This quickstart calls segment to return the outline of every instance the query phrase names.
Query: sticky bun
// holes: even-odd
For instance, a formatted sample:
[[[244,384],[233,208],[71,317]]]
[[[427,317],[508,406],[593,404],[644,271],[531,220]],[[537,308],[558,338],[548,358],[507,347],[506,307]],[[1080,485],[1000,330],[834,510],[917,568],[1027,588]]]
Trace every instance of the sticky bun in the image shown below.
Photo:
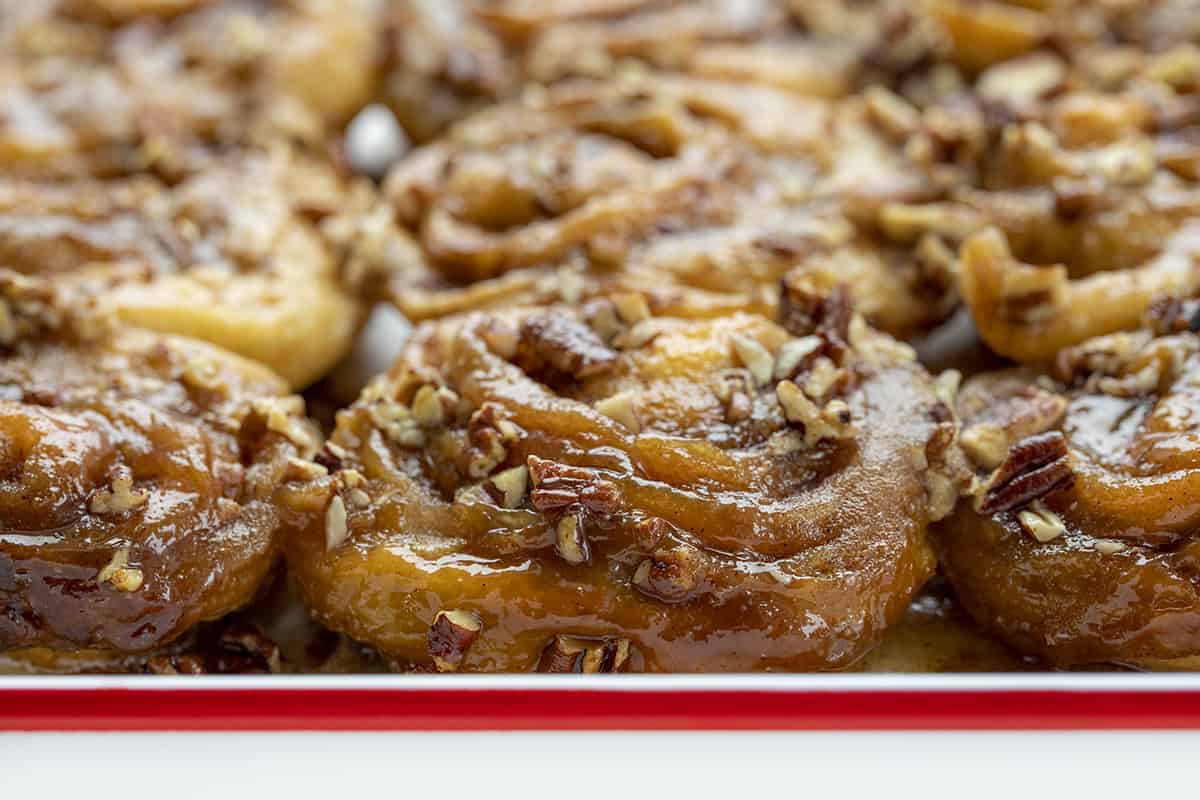
[[[317,219],[333,219],[353,193],[327,166],[291,155],[286,149],[232,156],[173,187],[147,175],[126,179],[43,182],[0,179],[0,265],[97,298],[127,322],[155,330],[202,339],[268,365],[297,388],[306,385],[329,370],[349,350],[360,319],[360,305],[343,276],[340,245],[322,235]]]
[[[308,461],[317,443],[300,398],[288,394],[286,384],[265,368],[201,342],[122,327],[89,310],[65,302],[53,288],[6,271],[0,277],[0,555],[0,649],[34,648],[142,652],[170,643],[198,623],[231,613],[251,600],[279,555],[279,515],[271,495],[290,470],[312,471]]]
[[[329,475],[288,485],[281,502],[294,527],[287,548],[291,567],[319,621],[415,668],[482,671],[731,671],[757,669],[833,669],[854,663],[901,614],[935,566],[924,535],[928,523],[949,511],[967,471],[955,449],[953,413],[908,347],[867,327],[839,293],[788,315],[788,329],[755,315],[737,313],[706,321],[655,317],[639,293],[596,298],[577,309],[559,306],[469,314],[423,324],[391,371],[373,381],[356,403],[339,414],[337,428],[317,458]]]
[[[1200,307],[1169,299],[1153,306],[1158,329],[1104,335],[1060,352],[1051,375],[1024,369],[982,375],[968,381],[958,397],[962,448],[978,470],[972,497],[934,529],[944,569],[964,606],[979,623],[1022,652],[1065,665],[1099,662],[1140,662],[1200,654],[1200,550],[1195,540],[1200,483],[1200,431],[1195,412],[1200,396]]]
[[[737,311],[773,314],[779,303],[779,281],[790,273],[826,289],[847,283],[857,306],[875,326],[905,337],[942,321],[955,304],[954,255],[935,235],[889,242],[874,221],[888,201],[915,201],[936,195],[926,175],[884,135],[863,102],[830,103],[804,99],[770,87],[753,88],[662,74],[639,74],[617,83],[574,81],[467,118],[437,142],[418,149],[392,171],[384,187],[392,215],[383,212],[359,246],[385,274],[386,292],[408,316],[418,320],[502,305],[575,301],[612,291],[641,291],[658,312],[702,318]]]
[[[202,168],[209,153],[231,147],[280,140],[299,141],[323,150],[328,134],[371,99],[378,55],[376,14],[367,0],[29,0],[7,6],[0,27],[0,167],[7,174],[37,177],[106,176],[149,172],[173,178]]]

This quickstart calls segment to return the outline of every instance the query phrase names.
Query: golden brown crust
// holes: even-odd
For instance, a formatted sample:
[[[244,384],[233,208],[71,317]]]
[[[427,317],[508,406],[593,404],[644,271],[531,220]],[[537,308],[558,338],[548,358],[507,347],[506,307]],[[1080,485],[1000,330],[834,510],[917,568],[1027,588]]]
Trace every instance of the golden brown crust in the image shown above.
[[[545,665],[660,671],[839,668],[853,663],[901,613],[933,567],[922,533],[929,519],[947,510],[941,489],[955,480],[952,418],[910,350],[856,322],[841,332],[858,346],[838,347],[836,330],[819,324],[802,339],[759,317],[737,314],[706,322],[644,317],[635,322],[599,323],[595,303],[578,313],[562,307],[470,315],[421,326],[397,365],[344,413],[321,458],[332,475],[287,490],[284,504],[295,523],[288,560],[319,620],[400,660],[427,665],[434,656],[463,670],[522,671]],[[639,307],[635,299],[616,298],[617,309]]]
[[[279,2],[155,0],[30,0],[13,12],[0,37],[0,164],[8,174],[54,178],[151,172],[173,177],[202,168],[212,151],[281,140],[300,141],[322,150],[326,135],[366,103],[374,89],[378,46],[372,4],[361,0]]]
[[[643,291],[658,312],[703,317],[740,310],[771,314],[778,302],[778,281],[789,272],[803,273],[825,289],[846,282],[864,314],[887,331],[906,336],[942,321],[954,306],[953,254],[945,250],[931,258],[927,239],[883,243],[873,219],[888,201],[928,199],[934,191],[921,168],[907,161],[857,100],[838,105],[802,98],[771,87],[748,88],[713,80],[650,73],[632,74],[618,82],[570,81],[521,102],[495,107],[463,121],[438,142],[417,150],[392,171],[384,188],[399,228],[380,218],[373,245],[362,242],[386,277],[389,295],[408,316],[418,319],[513,303],[572,302],[609,291]]]
[[[1055,370],[1060,382],[1025,371],[981,376],[966,384],[959,398],[963,447],[979,467],[981,482],[974,508],[968,501],[935,529],[944,569],[966,608],[977,620],[1019,650],[1060,664],[1178,658],[1200,653],[1200,593],[1196,565],[1198,434],[1194,417],[1200,371],[1200,341],[1193,332],[1153,337],[1146,331],[1101,337],[1061,353]],[[1006,509],[987,514],[989,501],[1010,494],[1017,504],[991,502]],[[1058,456],[1047,450],[1052,436],[1058,439]],[[1019,481],[1026,490],[1009,492]]]
[[[47,183],[18,180],[0,181],[0,264],[29,275],[53,277],[57,284],[99,298],[125,321],[145,328],[203,339],[270,366],[297,388],[307,385],[330,369],[349,349],[361,316],[360,303],[343,284],[340,249],[326,239],[312,220],[331,215],[354,201],[352,193],[330,169],[279,150],[228,157],[173,187],[151,178]]]
[[[297,456],[311,454],[315,442],[299,397],[286,395],[286,385],[265,368],[199,342],[111,326],[93,313],[62,303],[53,293],[11,273],[5,273],[2,315],[7,320],[0,373],[0,647],[146,651],[172,640],[200,621],[216,618],[249,602],[276,558],[278,519],[270,495]]]

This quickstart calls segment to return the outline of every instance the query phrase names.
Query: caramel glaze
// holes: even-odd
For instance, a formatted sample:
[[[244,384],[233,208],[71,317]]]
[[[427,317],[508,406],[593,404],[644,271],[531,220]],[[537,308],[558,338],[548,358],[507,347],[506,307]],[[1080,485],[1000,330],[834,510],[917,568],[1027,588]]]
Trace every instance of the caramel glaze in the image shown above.
[[[959,397],[965,433],[981,420],[1011,431],[1039,419],[1037,427],[1061,430],[1068,444],[1075,485],[1042,499],[1066,528],[1058,537],[1042,544],[1022,528],[1016,509],[987,516],[976,513],[967,501],[934,530],[944,569],[965,607],[979,623],[1019,650],[1064,665],[1106,661],[1139,662],[1200,654],[1200,489],[1200,339],[1189,333],[1152,338],[1148,332],[1101,337],[1061,354],[1057,374],[1070,382],[1053,391],[1035,383],[1036,372],[1019,371],[981,376],[970,382]]]
[[[888,202],[936,198],[938,189],[878,128],[861,100],[829,101],[790,93],[780,88],[651,72],[618,81],[565,81],[527,99],[494,106],[465,119],[439,139],[416,150],[392,169],[383,188],[397,225],[390,239],[361,248],[376,254],[387,277],[386,295],[412,320],[425,320],[463,311],[567,301],[621,290],[645,293],[654,307],[672,315],[705,317],[740,311],[775,314],[781,277],[795,272],[828,290],[839,283],[848,285],[857,307],[874,326],[901,337],[932,328],[948,316],[957,301],[952,278],[911,240],[889,241],[871,221]]]
[[[0,35],[0,92],[6,99],[0,111],[0,165],[8,175],[54,179],[151,173],[174,179],[204,167],[212,153],[269,141],[299,142],[321,151],[327,137],[369,101],[376,80],[377,22],[371,3],[354,0],[314,3],[238,0],[187,2],[156,0],[25,0],[8,6]]]
[[[45,323],[27,327],[21,315],[39,304],[35,299],[5,299],[8,346],[0,350],[0,647],[145,651],[171,641],[198,622],[219,617],[249,602],[277,556],[278,516],[269,499],[293,457],[310,452],[313,439],[299,398],[287,396],[285,383],[264,368],[199,342],[100,325],[92,316],[84,332],[66,324],[62,307],[41,305]]]
[[[279,147],[261,151],[240,151],[213,160],[204,172],[172,186],[146,175],[128,179],[52,181],[0,179],[0,265],[29,275],[53,277],[57,285],[99,297],[127,323],[204,340],[268,365],[298,388],[308,384],[331,368],[350,348],[361,314],[359,305],[343,282],[337,251],[312,222],[352,207],[356,194],[338,174],[319,160],[303,158]],[[295,350],[304,347],[307,358],[296,359]]]
[[[935,567],[924,531],[938,501],[930,499],[931,473],[946,467],[950,415],[910,350],[854,321],[856,348],[840,353],[836,393],[848,405],[853,422],[843,436],[805,443],[806,426],[787,424],[771,376],[757,386],[735,351],[737,336],[757,341],[769,358],[793,337],[764,318],[740,314],[709,321],[649,318],[605,343],[579,321],[588,314],[561,308],[467,315],[421,326],[395,366],[338,416],[338,426],[321,458],[332,473],[313,482],[289,484],[281,499],[293,527],[286,547],[290,567],[319,621],[398,660],[427,669],[431,627],[440,611],[474,613],[483,626],[460,664],[468,671],[531,671],[554,635],[630,640],[629,669],[653,671],[824,670],[852,665],[898,619]],[[557,544],[562,519],[576,513],[585,535],[585,559]],[[445,391],[444,419],[413,436],[414,420],[430,416],[418,395]],[[509,469],[531,467],[530,491],[501,496]],[[798,385],[833,360],[815,353],[788,371]],[[555,319],[562,349],[541,347],[532,332],[546,325]],[[479,448],[496,435],[505,439],[486,471],[477,470]],[[530,360],[530,347],[572,374]],[[605,401],[623,393],[631,401],[621,414]],[[739,388],[723,401],[717,388],[724,380]],[[490,435],[480,422],[502,420]]]

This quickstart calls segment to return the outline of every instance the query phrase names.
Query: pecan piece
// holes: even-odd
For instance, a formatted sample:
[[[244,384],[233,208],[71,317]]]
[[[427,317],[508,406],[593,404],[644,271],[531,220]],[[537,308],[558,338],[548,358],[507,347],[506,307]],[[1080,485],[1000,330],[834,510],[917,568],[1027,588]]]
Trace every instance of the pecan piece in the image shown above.
[[[151,658],[143,665],[142,672],[148,674],[164,675],[207,674],[207,670],[202,659],[195,655],[173,655],[171,656],[155,656]]]
[[[588,326],[561,313],[546,312],[530,316],[521,325],[515,362],[529,374],[550,373],[549,377],[564,375],[574,379],[582,379],[603,373],[612,368],[618,357],[617,352],[612,349]]]
[[[331,441],[327,441],[317,453],[313,457],[314,462],[324,467],[331,473],[338,471],[342,466],[348,455],[345,449],[336,444]]]
[[[1185,332],[1200,332],[1200,299],[1184,300],[1169,296],[1164,296],[1154,301],[1147,310],[1145,317],[1146,323],[1156,334],[1163,335]]]
[[[1028,437],[1013,445],[1004,461],[988,481],[977,509],[980,513],[991,514],[1021,507],[1054,492],[1069,489],[1076,479],[1071,468],[1066,440],[1061,432],[1053,431]]]
[[[256,626],[249,623],[235,622],[227,627],[222,633],[217,643],[217,651],[212,663],[214,672],[221,674],[272,674],[281,672],[281,657],[280,648]]]
[[[592,469],[572,466],[530,455],[527,461],[532,487],[530,498],[534,508],[541,512],[554,511],[578,505],[590,512],[601,514],[611,514],[619,507],[620,496],[616,486],[600,478],[597,472]]]
[[[428,633],[427,642],[428,651],[438,671],[443,672],[456,671],[462,663],[467,651],[478,637],[482,629],[482,622],[479,616],[474,612],[459,610],[441,610],[436,614]]]
[[[469,477],[479,479],[486,477],[508,457],[508,446],[520,438],[521,430],[509,419],[507,409],[495,402],[486,402],[470,416],[467,426],[467,438],[469,445],[465,470]]]
[[[582,509],[576,509],[561,518],[556,527],[556,536],[555,551],[567,564],[578,565],[587,562],[590,556],[590,550],[585,527],[585,515]]]
[[[849,348],[849,330],[853,312],[851,296],[846,286],[841,283],[825,294],[809,284],[801,274],[793,273],[783,278],[781,284],[779,319],[781,325],[796,337],[815,335],[823,340],[822,352],[839,360]]]
[[[537,671],[544,673],[616,673],[627,663],[630,653],[630,643],[628,639],[612,637],[590,638],[562,635],[556,635],[543,652],[538,662]]]
[[[657,549],[650,558],[643,560],[634,572],[632,583],[641,593],[658,600],[670,603],[684,602],[695,593],[703,581],[708,569],[708,557],[696,547],[684,542],[671,546]]]
[[[528,468],[522,464],[496,474],[483,483],[483,487],[493,501],[505,508],[518,508],[524,500],[528,485],[529,477]]]

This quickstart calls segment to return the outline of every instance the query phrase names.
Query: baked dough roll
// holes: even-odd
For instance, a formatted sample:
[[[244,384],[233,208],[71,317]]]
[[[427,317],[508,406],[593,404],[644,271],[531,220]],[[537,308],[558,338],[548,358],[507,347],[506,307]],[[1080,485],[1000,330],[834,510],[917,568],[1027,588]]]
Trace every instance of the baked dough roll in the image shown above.
[[[952,516],[934,528],[943,567],[963,605],[979,623],[1022,652],[1062,666],[1098,662],[1145,662],[1200,655],[1200,546],[1196,541],[1200,485],[1200,435],[1195,412],[1200,396],[1200,343],[1196,305],[1168,301],[1155,307],[1159,331],[1125,332],[1098,338],[1062,352],[1051,377],[1026,369],[979,376],[966,383],[959,397],[963,449],[977,467],[979,479],[973,501],[964,501]]]
[[[17,4],[0,35],[0,168],[4,173],[38,177],[107,176],[149,171],[173,178],[202,168],[212,151],[287,139],[323,149],[327,137],[369,101],[375,88],[380,45],[376,6],[366,0],[31,0]]]
[[[612,84],[588,81],[565,83],[524,101],[499,106],[465,120],[439,141],[418,149],[393,169],[384,187],[390,210],[382,210],[357,242],[383,273],[384,293],[415,320],[503,305],[578,301],[609,291],[639,291],[659,313],[699,317],[738,311],[773,314],[779,302],[779,279],[792,272],[809,273],[818,284],[848,283],[855,302],[871,322],[903,337],[934,326],[955,306],[954,253],[932,241],[885,242],[873,220],[887,202],[924,200],[937,194],[923,169],[907,160],[862,102],[831,103],[798,97],[770,87],[748,88],[729,83],[646,73]]]
[[[952,414],[910,349],[852,318],[842,292],[788,316],[793,332],[756,315],[734,314],[707,321],[652,317],[642,295],[622,294],[581,305],[470,314],[423,324],[392,369],[372,382],[357,402],[339,414],[337,429],[317,459],[330,473],[314,481],[289,484],[281,502],[292,523],[288,563],[317,619],[410,668],[479,671],[681,671],[824,670],[848,667],[872,647],[934,570],[925,527],[953,507],[965,470],[955,449]]]
[[[218,618],[251,601],[279,554],[279,516],[271,497],[290,469],[306,470],[317,440],[304,415],[304,402],[268,369],[204,343],[110,324],[97,314],[67,303],[46,286],[6,271],[0,279],[0,578],[0,648],[145,652],[170,643],[200,622]]]
[[[324,238],[313,220],[342,211],[339,204],[352,203],[352,193],[331,170],[275,150],[268,153],[243,153],[171,187],[151,178],[45,183],[0,180],[0,263],[25,274],[50,277],[59,285],[96,297],[127,322],[150,329],[202,339],[266,364],[298,388],[314,381],[335,364],[350,347],[362,314],[360,301],[344,286],[340,250]]]

